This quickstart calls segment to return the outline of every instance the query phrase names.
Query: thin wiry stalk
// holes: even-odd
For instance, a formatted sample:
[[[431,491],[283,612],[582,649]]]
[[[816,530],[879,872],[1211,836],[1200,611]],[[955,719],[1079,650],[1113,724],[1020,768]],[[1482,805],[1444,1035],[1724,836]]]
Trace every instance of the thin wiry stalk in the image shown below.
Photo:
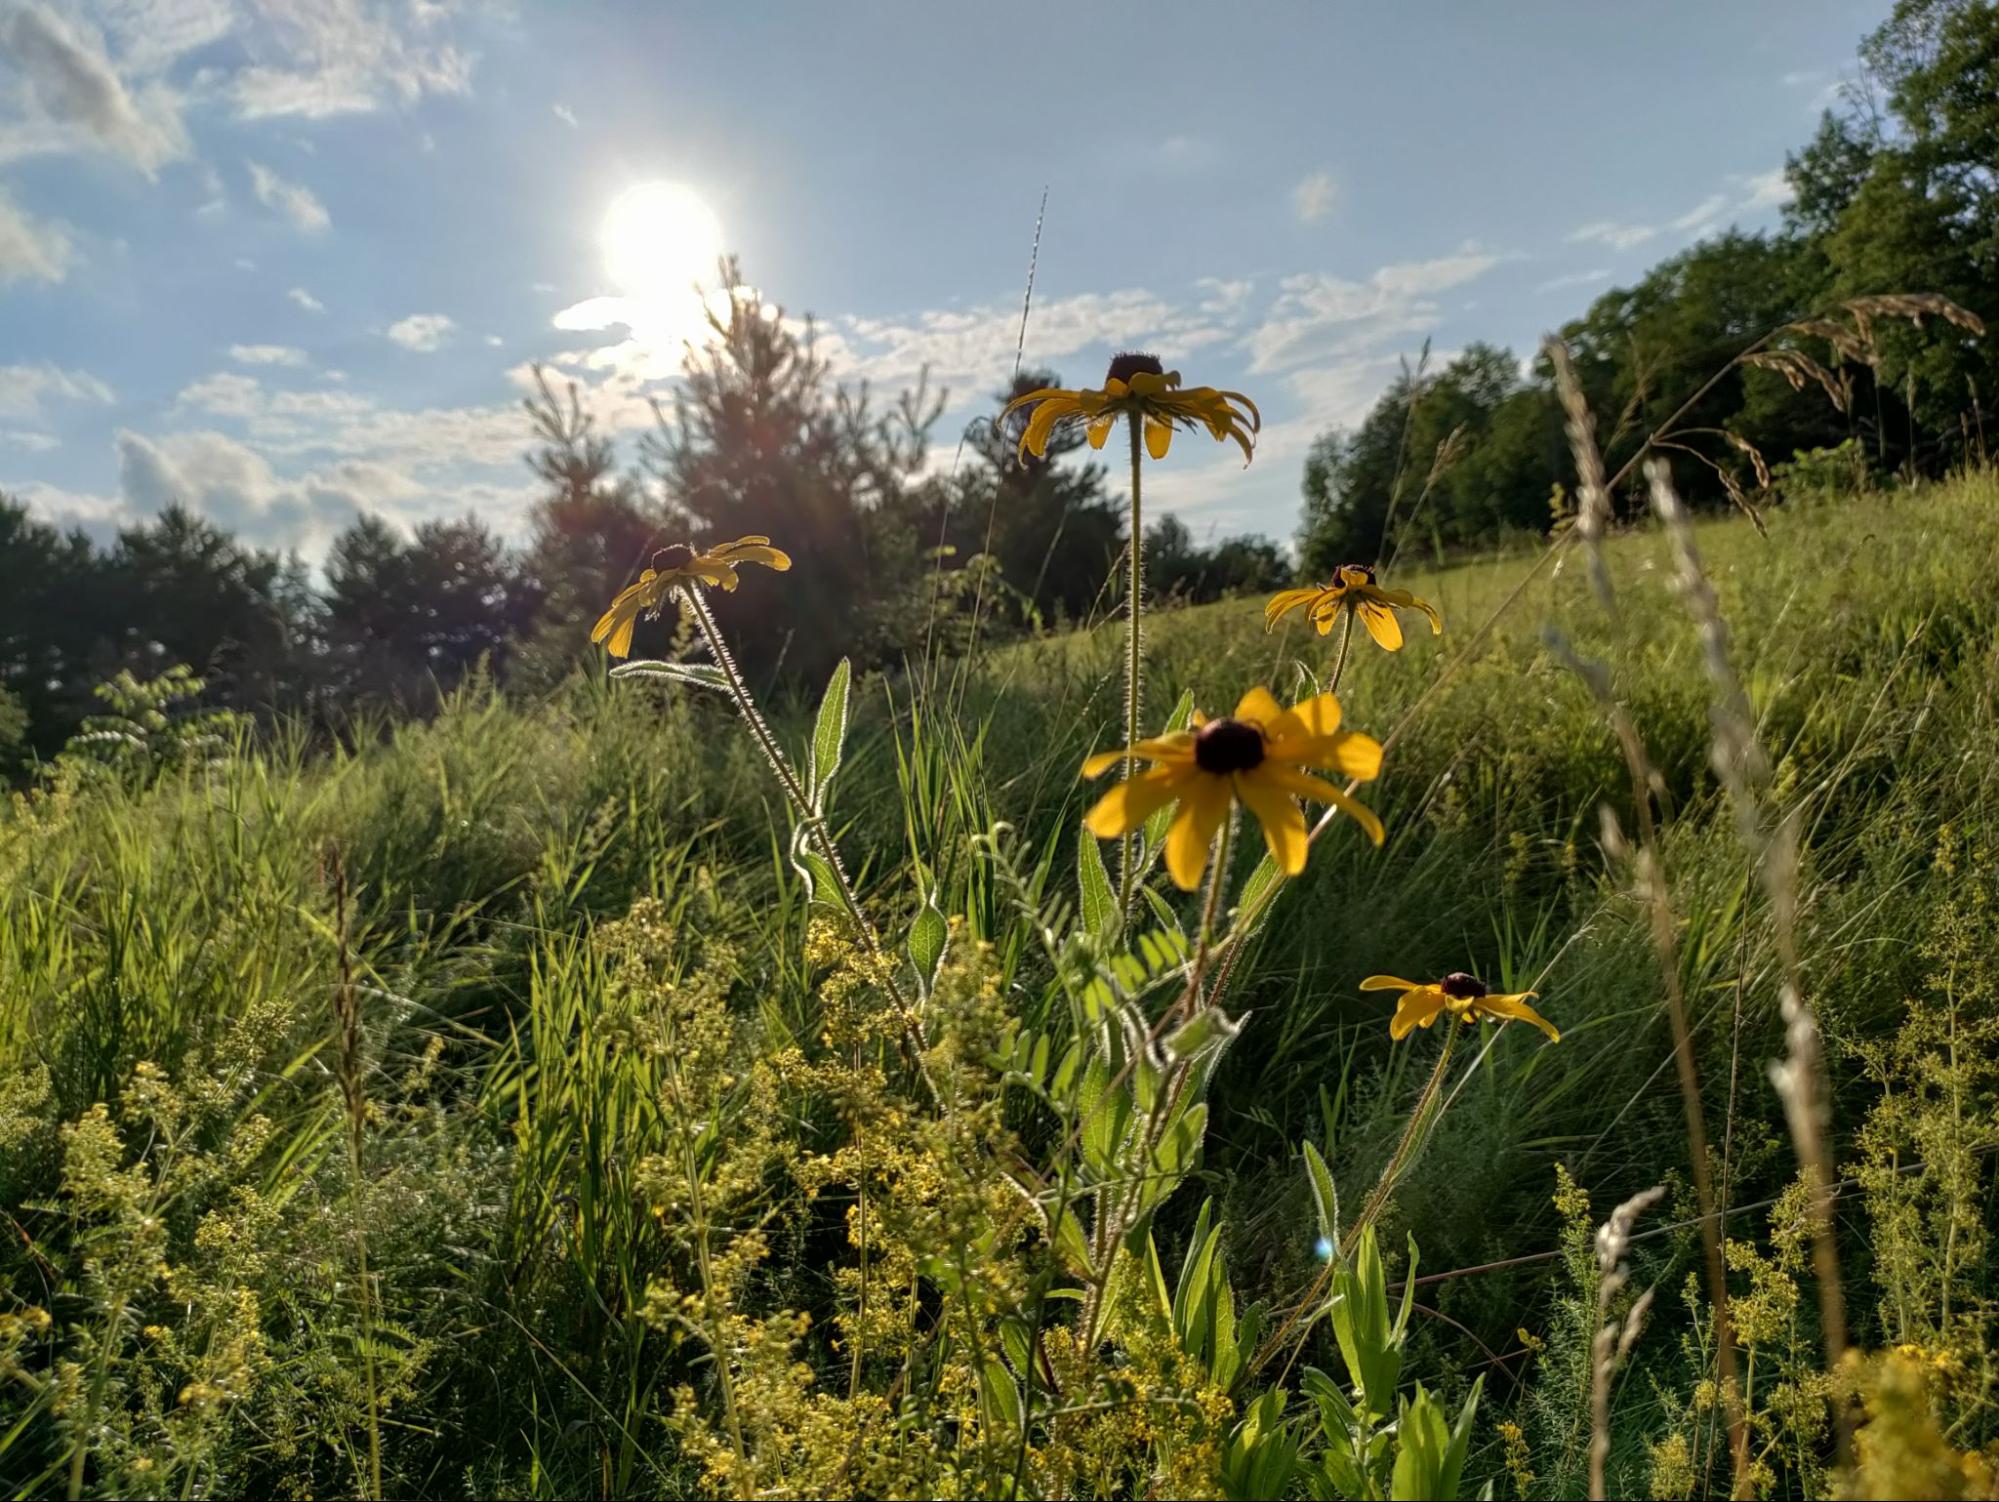
[[[1130,524],[1127,599],[1127,650],[1125,666],[1126,755],[1121,774],[1127,781],[1137,774],[1137,758],[1130,750],[1140,739],[1143,701],[1142,672],[1143,557],[1141,480],[1142,460],[1142,421],[1135,413],[1126,417],[1130,444]],[[1120,838],[1119,911],[1129,918],[1137,876],[1136,830],[1127,830]]]
[[[350,1202],[355,1208],[353,1224],[359,1330],[365,1395],[368,1456],[368,1498],[383,1497],[379,1382],[375,1359],[374,1300],[366,1237],[367,1208],[364,1202],[367,1107],[364,1077],[361,1003],[353,972],[350,921],[350,896],[344,863],[337,846],[327,856],[334,891],[337,977],[333,1000],[336,1026],[335,1069],[345,1105],[351,1179]]]
[[[1545,634],[1552,655],[1581,679],[1597,699],[1617,737],[1627,764],[1640,839],[1635,850],[1628,845],[1609,806],[1603,808],[1604,844],[1612,859],[1628,858],[1633,866],[1635,891],[1646,906],[1661,973],[1701,1224],[1708,1296],[1714,1309],[1719,1374],[1729,1417],[1734,1466],[1732,1495],[1741,1495],[1748,1479],[1748,1435],[1741,1407],[1722,1243],[1708,1159],[1708,1138],[1680,973],[1676,917],[1659,849],[1658,831],[1652,810],[1654,790],[1664,785],[1650,760],[1636,726],[1612,689],[1609,672],[1602,664],[1582,660],[1558,632]]]
[[[1729,795],[1739,837],[1755,864],[1769,902],[1782,974],[1780,1005],[1787,1045],[1785,1058],[1770,1065],[1770,1076],[1780,1098],[1810,1194],[1814,1266],[1828,1369],[1836,1370],[1846,1349],[1846,1318],[1831,1216],[1833,1173],[1828,1145],[1829,1102],[1819,1033],[1814,1015],[1804,999],[1796,933],[1798,836],[1794,817],[1769,828],[1763,801],[1770,768],[1755,733],[1754,711],[1731,662],[1728,630],[1695,544],[1690,521],[1673,488],[1668,467],[1656,461],[1646,466],[1653,504],[1671,539],[1680,591],[1699,633],[1704,661],[1716,691],[1710,714],[1713,733],[1711,761]],[[1834,1405],[1835,1431],[1842,1461],[1850,1439],[1844,1407]]]
[[[775,739],[697,584],[685,581],[680,589],[718,665],[722,668],[739,711],[818,852],[835,879],[836,890],[903,1025],[913,1065],[928,1078],[921,1059],[926,1047],[919,1018],[910,1006],[875,928],[863,909],[821,812],[814,806]]]
[[[1664,1187],[1656,1186],[1639,1193],[1618,1206],[1596,1232],[1599,1328],[1592,1342],[1591,1402],[1592,1438],[1589,1453],[1590,1499],[1600,1502],[1607,1497],[1605,1469],[1611,1446],[1609,1390],[1611,1376],[1635,1343],[1655,1292],[1649,1288],[1637,1298],[1621,1322],[1611,1317],[1612,1305],[1630,1278],[1625,1256],[1637,1218],[1665,1195]]]
[[[1337,693],[1349,655],[1354,628],[1355,610],[1349,609],[1344,612],[1345,618],[1340,645],[1333,670],[1329,678],[1326,692]]]

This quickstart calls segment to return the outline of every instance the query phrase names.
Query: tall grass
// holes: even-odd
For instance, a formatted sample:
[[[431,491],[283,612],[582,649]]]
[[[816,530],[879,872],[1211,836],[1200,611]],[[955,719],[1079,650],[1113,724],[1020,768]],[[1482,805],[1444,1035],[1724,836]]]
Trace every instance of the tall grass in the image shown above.
[[[531,704],[469,687],[430,721],[328,752],[280,734],[203,765],[51,786],[0,819],[0,1485],[15,1494],[182,1495],[210,1491],[647,1496],[696,1488],[684,1404],[721,1372],[709,1341],[742,1315],[659,1317],[655,1286],[686,1250],[659,1209],[658,1160],[689,1150],[687,1185],[713,1187],[753,1126],[790,1159],[840,1152],[847,1118],[829,1095],[754,1096],[756,1071],[841,1025],[789,851],[787,818],[718,694],[581,678]],[[1700,1366],[1701,1318],[1671,1296],[1698,1255],[1684,1117],[1648,916],[1598,844],[1599,805],[1631,806],[1624,754],[1591,695],[1544,647],[1545,626],[1610,665],[1657,774],[1658,847],[1678,918],[1671,949],[1727,1237],[1754,1240],[1793,1172],[1763,1065],[1786,1051],[1777,999],[1793,965],[1710,766],[1709,684],[1664,535],[1640,529],[1603,546],[1621,610],[1607,619],[1570,556],[1544,575],[1429,700],[1371,793],[1389,842],[1313,862],[1244,956],[1230,1007],[1249,1019],[1210,1086],[1204,1155],[1151,1228],[1169,1266],[1211,1198],[1233,1282],[1285,1305],[1314,1281],[1317,1220],[1297,1144],[1311,1142],[1356,1206],[1397,1152],[1430,1061],[1389,1047],[1384,1008],[1354,989],[1361,976],[1475,970],[1503,990],[1537,989],[1565,1037],[1553,1050],[1511,1028],[1464,1041],[1438,1088],[1446,1104],[1384,1209],[1384,1246],[1413,1231],[1424,1251],[1409,1367],[1457,1396],[1477,1377],[1538,1458],[1536,1489],[1577,1492],[1588,1461],[1595,1296],[1563,1279],[1556,1165],[1608,1205],[1664,1180],[1674,1234],[1632,1242],[1633,1277],[1660,1284],[1647,1331],[1607,1392],[1610,1488],[1644,1489]],[[1883,1099],[1888,1047],[1936,973],[1939,920],[1993,926],[1962,900],[1966,866],[1993,848],[1999,735],[1999,482],[1984,474],[1923,491],[1771,510],[1766,539],[1740,517],[1694,527],[1799,858],[1794,954],[1824,1037],[1833,1143],[1849,1144]],[[932,906],[987,943],[1006,1007],[1039,1027],[1051,996],[1018,891],[974,847],[997,826],[1033,908],[1075,867],[1082,756],[1122,735],[1120,629],[1113,624],[856,684],[843,790],[829,830],[886,937]],[[711,1227],[713,1256],[753,1229],[769,1249],[741,1296],[820,1313],[798,1357],[845,1393],[861,1360],[832,1334],[856,1200],[798,1195],[772,1165],[728,1203],[763,1208]],[[1321,642],[1240,602],[1152,616],[1145,671],[1217,707],[1254,681],[1302,691],[1326,670]],[[666,1100],[687,1060],[655,1036],[661,1006],[712,994],[729,1015],[729,1057],[706,1084],[730,1135],[693,1150]],[[1455,632],[1392,656],[1356,647],[1340,684],[1348,725],[1382,732],[1462,647]],[[1456,627],[1484,618],[1533,560],[1498,556],[1410,582]],[[1857,1290],[1877,1276],[1847,1197],[1837,1201],[1860,1345],[1897,1340]],[[1583,1353],[1534,1358],[1515,1333],[1557,1332],[1577,1308]],[[1508,1453],[1482,1417],[1467,1478],[1499,1475]],[[1763,1462],[1779,1491],[1824,1481],[1781,1447]],[[772,731],[795,758],[810,737],[804,707],[776,711]],[[1952,1263],[1946,1282],[1992,1298],[1990,1261]],[[861,1286],[880,1298],[887,1253],[862,1248]],[[1992,1436],[1990,1407],[1952,1439],[1963,1448]],[[1895,1193],[1923,1177],[1920,1159],[1894,1158]]]

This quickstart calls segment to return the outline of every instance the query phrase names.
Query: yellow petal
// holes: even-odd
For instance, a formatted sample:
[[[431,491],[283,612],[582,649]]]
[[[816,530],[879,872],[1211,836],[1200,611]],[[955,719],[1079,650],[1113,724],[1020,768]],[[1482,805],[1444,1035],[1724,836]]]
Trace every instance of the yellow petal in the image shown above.
[[[1367,977],[1358,986],[1361,991],[1399,990],[1404,991],[1415,990],[1425,984],[1406,980],[1390,975],[1378,974]]]
[[[1334,805],[1361,826],[1373,843],[1380,845],[1385,840],[1385,831],[1378,818],[1363,805],[1329,782],[1312,776],[1284,763],[1272,761],[1260,769],[1272,782],[1298,797]]]
[[[1149,772],[1115,785],[1086,814],[1084,823],[1089,832],[1101,838],[1116,838],[1139,826],[1157,810],[1173,800],[1188,777],[1187,773],[1175,769]]]
[[[1307,587],[1282,591],[1271,597],[1265,607],[1266,630],[1272,629],[1277,621],[1288,613],[1312,604],[1322,592],[1318,587]]]
[[[1398,622],[1392,609],[1371,600],[1364,600],[1358,608],[1360,619],[1371,637],[1383,648],[1390,651],[1398,651],[1403,644],[1403,636]]]
[[[1114,412],[1105,412],[1092,419],[1087,427],[1087,435],[1090,446],[1094,449],[1102,449],[1116,423],[1118,414]]]
[[[1260,685],[1245,691],[1235,708],[1233,717],[1240,720],[1252,722],[1263,728],[1267,736],[1270,732],[1270,727],[1280,722],[1285,712],[1268,690]]]
[[[1074,411],[1074,401],[1067,392],[1057,392],[1041,401],[1032,411],[1017,448],[1017,455],[1030,451],[1038,456],[1045,457],[1048,444],[1058,421]]]
[[[1402,995],[1390,1024],[1391,1038],[1398,1040],[1404,1038],[1416,1027],[1430,1027],[1448,1004],[1445,994],[1438,987],[1425,985],[1412,988]]]
[[[1187,777],[1187,785],[1181,795],[1180,809],[1169,831],[1166,848],[1166,860],[1170,876],[1181,889],[1191,891],[1198,887],[1213,838],[1229,808],[1231,788],[1228,779],[1199,772]]]
[[[739,578],[735,569],[730,563],[707,557],[700,557],[685,567],[685,573],[733,593],[738,588]]]
[[[1011,416],[1014,412],[1058,396],[1071,395],[1060,388],[1037,388],[1009,401],[1001,414],[1001,420]]]
[[[1330,736],[1338,731],[1342,718],[1342,710],[1336,697],[1331,691],[1315,695],[1296,704],[1288,713],[1291,719],[1296,721],[1304,734],[1312,736]]]
[[[1096,777],[1109,768],[1133,757],[1160,762],[1185,762],[1191,760],[1194,738],[1190,732],[1177,732],[1170,735],[1142,741],[1130,748],[1097,753],[1087,758],[1082,771],[1083,777]]]
[[[1348,778],[1361,781],[1373,781],[1379,776],[1383,748],[1374,738],[1358,732],[1338,732],[1331,736],[1288,739],[1268,747],[1268,754],[1272,761],[1335,771]]]
[[[1261,824],[1271,858],[1286,876],[1295,876],[1304,869],[1309,848],[1307,828],[1303,814],[1291,796],[1266,776],[1267,765],[1235,776],[1235,793]]]
[[[733,543],[726,544],[711,551],[708,557],[732,564],[755,562],[779,571],[787,571],[791,566],[791,559],[785,552],[767,545],[767,539],[745,538]]]
[[[1535,997],[1538,993],[1522,993],[1515,995],[1490,995],[1476,1000],[1473,1009],[1477,1012],[1502,1018],[1526,1021],[1538,1028],[1553,1042],[1559,1042],[1559,1031],[1535,1010],[1525,1004],[1527,998]]]
[[[1172,425],[1168,422],[1149,416],[1145,420],[1144,438],[1147,451],[1153,460],[1163,460],[1169,452],[1173,431]]]

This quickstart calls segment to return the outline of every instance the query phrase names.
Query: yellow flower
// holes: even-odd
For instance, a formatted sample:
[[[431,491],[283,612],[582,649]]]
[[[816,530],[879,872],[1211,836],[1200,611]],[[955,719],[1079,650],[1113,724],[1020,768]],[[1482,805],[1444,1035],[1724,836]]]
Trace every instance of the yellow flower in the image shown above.
[[[1244,695],[1229,718],[1194,717],[1195,729],[1144,741],[1128,749],[1094,754],[1083,765],[1083,776],[1095,778],[1130,755],[1149,759],[1155,766],[1115,786],[1085,816],[1086,829],[1101,839],[1117,838],[1138,827],[1157,810],[1177,801],[1180,808],[1170,827],[1165,852],[1169,873],[1182,890],[1197,888],[1214,837],[1235,799],[1245,805],[1261,824],[1271,856],[1286,876],[1295,875],[1305,866],[1309,841],[1305,819],[1294,797],[1333,804],[1353,818],[1378,845],[1384,832],[1375,815],[1339,788],[1300,769],[1313,766],[1366,782],[1379,775],[1381,745],[1368,735],[1338,730],[1341,710],[1333,694],[1324,693],[1284,710],[1264,687],[1256,687]]]
[[[1253,456],[1254,435],[1260,430],[1260,415],[1253,401],[1240,393],[1208,387],[1181,388],[1181,373],[1166,371],[1157,356],[1140,353],[1120,353],[1112,361],[1102,390],[1041,388],[1012,399],[1002,413],[1002,424],[1019,408],[1030,412],[1016,452],[1045,457],[1049,441],[1057,429],[1084,423],[1091,448],[1101,449],[1120,415],[1142,426],[1147,450],[1154,460],[1167,456],[1174,428],[1204,426],[1217,442],[1233,439],[1243,449],[1246,465]]]
[[[1373,567],[1353,564],[1338,567],[1333,583],[1284,591],[1272,597],[1266,605],[1266,631],[1274,627],[1278,620],[1295,609],[1306,608],[1320,635],[1327,634],[1343,610],[1356,612],[1369,634],[1383,648],[1393,652],[1403,646],[1403,637],[1395,609],[1416,609],[1428,617],[1434,635],[1443,630],[1438,612],[1429,604],[1405,590],[1389,590],[1378,587]]]
[[[1359,984],[1362,991],[1397,990],[1403,992],[1390,1025],[1391,1036],[1398,1041],[1416,1027],[1428,1028],[1446,1012],[1468,1025],[1487,1016],[1503,1021],[1514,1019],[1526,1021],[1543,1031],[1551,1041],[1560,1041],[1557,1029],[1525,1002],[1538,994],[1491,995],[1482,982],[1464,972],[1453,972],[1436,983],[1418,983],[1386,975],[1372,975]]]
[[[642,572],[638,581],[620,592],[592,630],[591,642],[609,640],[607,649],[614,658],[628,656],[636,622],[642,612],[656,617],[672,588],[691,582],[704,582],[733,592],[739,583],[735,565],[752,561],[782,572],[792,567],[789,555],[770,545],[768,536],[751,535],[698,552],[687,544],[675,544],[654,553],[651,566]]]

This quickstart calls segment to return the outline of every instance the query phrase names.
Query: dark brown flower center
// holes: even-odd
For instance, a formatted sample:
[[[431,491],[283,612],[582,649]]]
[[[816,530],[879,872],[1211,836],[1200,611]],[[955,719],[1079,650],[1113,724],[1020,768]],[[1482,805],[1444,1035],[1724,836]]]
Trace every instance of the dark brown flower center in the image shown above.
[[[1230,718],[1219,718],[1209,722],[1198,731],[1195,740],[1195,761],[1201,769],[1212,774],[1222,775],[1253,770],[1265,760],[1265,743],[1263,733],[1254,724]]]
[[[1487,987],[1475,977],[1465,972],[1452,972],[1439,981],[1439,988],[1449,997],[1459,1000],[1470,1000],[1486,997],[1489,993]]]
[[[652,555],[651,566],[656,572],[665,573],[686,567],[696,556],[695,551],[687,544],[674,544],[658,550]]]
[[[1140,352],[1121,352],[1112,359],[1107,373],[1106,384],[1113,379],[1128,383],[1135,374],[1142,373],[1161,375],[1165,374],[1162,362],[1152,354]]]

